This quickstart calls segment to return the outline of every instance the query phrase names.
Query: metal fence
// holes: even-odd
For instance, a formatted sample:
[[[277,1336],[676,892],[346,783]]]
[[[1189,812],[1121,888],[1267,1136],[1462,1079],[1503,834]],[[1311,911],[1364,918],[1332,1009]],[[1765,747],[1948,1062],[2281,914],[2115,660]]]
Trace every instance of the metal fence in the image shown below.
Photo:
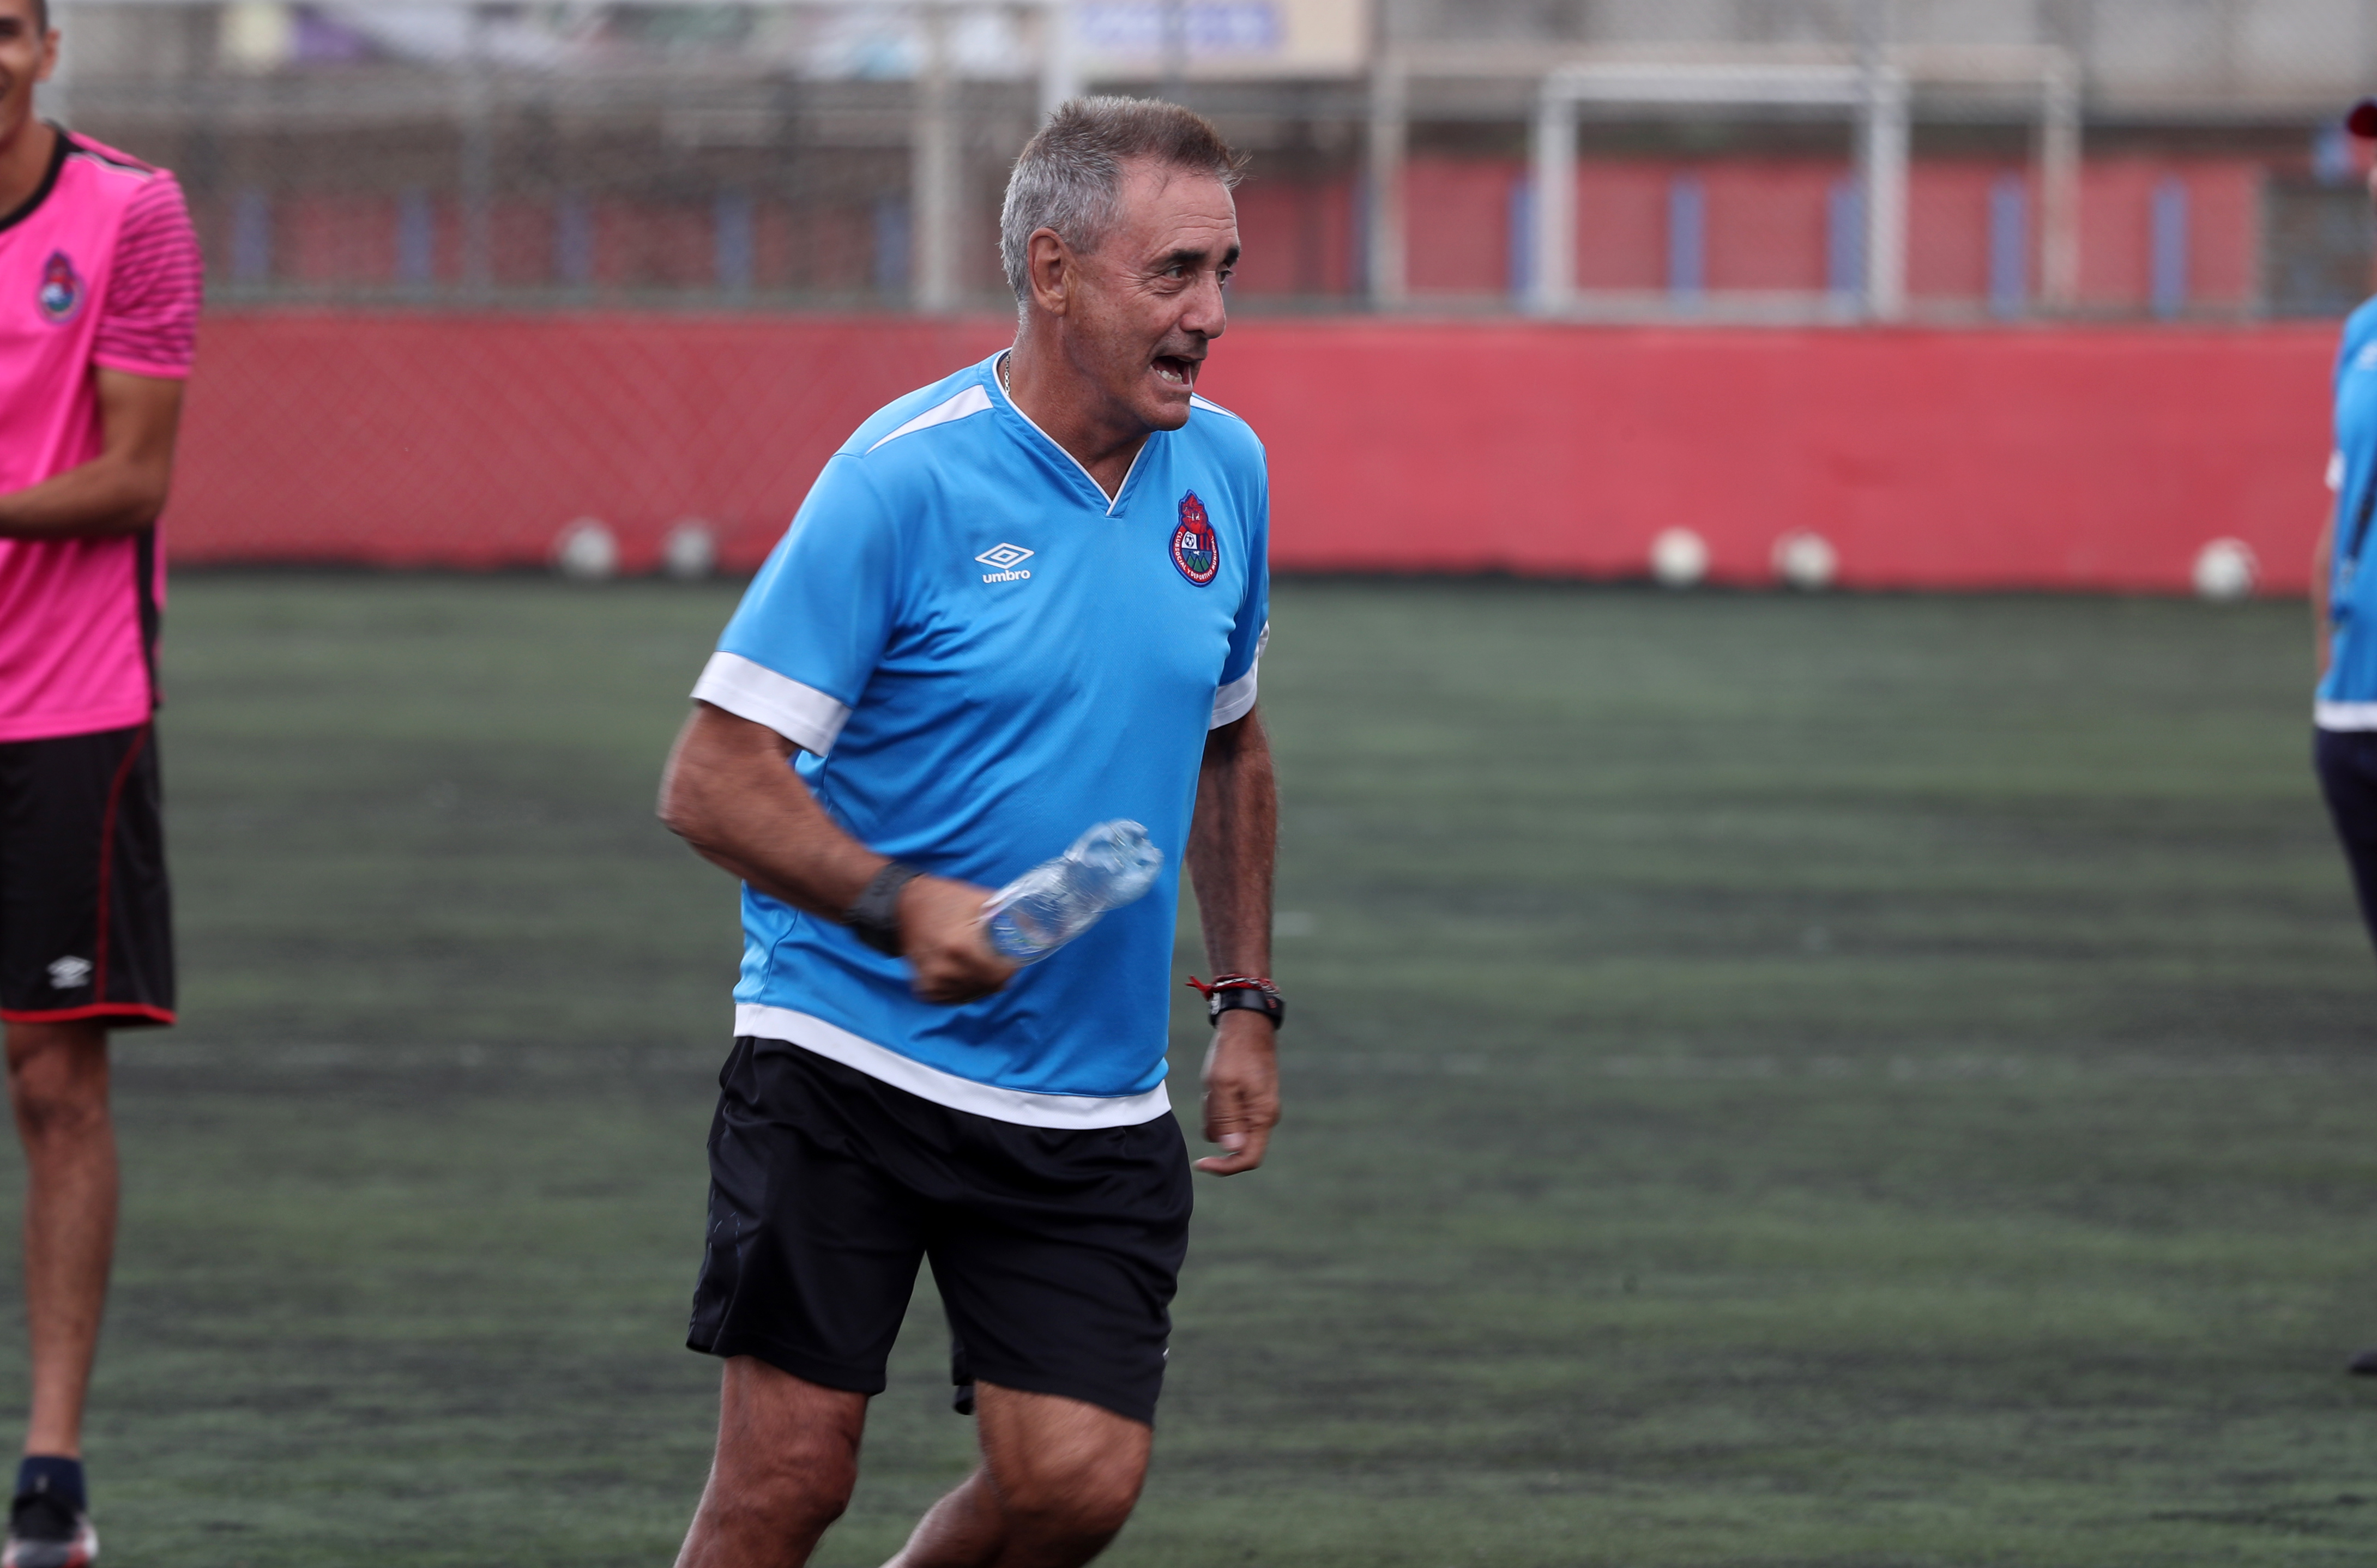
[[[219,304],[967,309],[999,306],[994,217],[1006,166],[1048,104],[1079,89],[1170,95],[1213,114],[1255,160],[1241,197],[1243,308],[1489,312],[1677,320],[2235,318],[2338,312],[2367,292],[2371,241],[2361,151],[2333,129],[2345,104],[2377,81],[2377,0],[846,0],[789,4],[188,4],[161,0],[59,0],[66,59],[50,112],[180,173],[193,196]]]

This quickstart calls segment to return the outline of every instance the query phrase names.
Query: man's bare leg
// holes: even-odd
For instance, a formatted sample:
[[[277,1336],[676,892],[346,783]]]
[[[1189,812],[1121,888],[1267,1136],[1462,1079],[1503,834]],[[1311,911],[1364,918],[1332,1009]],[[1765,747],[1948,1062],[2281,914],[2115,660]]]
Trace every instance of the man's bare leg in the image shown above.
[[[713,1466],[676,1568],[802,1568],[825,1529],[844,1511],[854,1482],[867,1396],[811,1384],[751,1357],[729,1358],[722,1382],[721,1421]]]
[[[977,1384],[977,1418],[985,1464],[932,1508],[888,1568],[1078,1568],[1098,1555],[1126,1524],[1142,1486],[1152,1448],[1151,1428],[1083,1401]]]
[[[103,1313],[117,1216],[119,1183],[115,1141],[109,1111],[109,1064],[104,1025],[86,1021],[67,1023],[10,1023],[5,1032],[9,1092],[29,1174],[24,1221],[25,1277],[32,1372],[31,1408],[25,1449],[30,1454],[79,1457],[82,1418]]]

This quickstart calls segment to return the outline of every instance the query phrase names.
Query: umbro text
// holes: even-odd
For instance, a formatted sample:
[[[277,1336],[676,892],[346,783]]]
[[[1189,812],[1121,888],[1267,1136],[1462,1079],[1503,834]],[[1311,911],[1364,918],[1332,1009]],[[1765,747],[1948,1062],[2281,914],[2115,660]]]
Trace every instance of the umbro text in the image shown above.
[[[984,574],[981,580],[986,584],[1030,579],[1032,573],[1028,570],[1013,570]]]

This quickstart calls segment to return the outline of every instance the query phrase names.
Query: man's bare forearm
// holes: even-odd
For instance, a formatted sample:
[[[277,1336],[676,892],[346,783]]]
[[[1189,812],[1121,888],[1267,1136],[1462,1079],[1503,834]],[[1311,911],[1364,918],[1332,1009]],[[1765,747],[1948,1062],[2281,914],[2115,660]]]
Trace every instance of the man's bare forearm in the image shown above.
[[[1186,863],[1196,896],[1209,959],[1220,973],[1269,974],[1273,872],[1277,832],[1277,796],[1272,760],[1258,711],[1208,734]]]
[[[103,448],[93,459],[24,489],[0,495],[0,537],[28,539],[100,537],[135,533],[152,526],[163,508],[170,486],[182,394],[179,381],[102,370],[98,374]]]
[[[1217,974],[1268,976],[1277,813],[1275,782],[1268,740],[1256,712],[1208,734],[1187,857],[1187,867],[1197,896],[1207,951]],[[1260,1013],[1240,1009],[1220,1013],[1203,1072],[1203,1134],[1224,1152],[1196,1161],[1197,1169],[1220,1177],[1259,1169],[1280,1115],[1273,1023]]]
[[[829,817],[789,764],[794,745],[772,731],[705,704],[697,704],[668,759],[661,791],[658,814],[701,855],[761,892],[790,905],[839,921],[889,860],[854,838]],[[896,915],[902,955],[910,964],[915,993],[927,1002],[955,1005],[1002,987],[1016,967],[990,948],[978,922],[986,890],[958,880],[917,875],[900,888]]]
[[[153,525],[163,505],[163,487],[130,471],[124,463],[102,457],[26,489],[0,496],[0,537],[22,539],[99,537],[134,533]]]
[[[681,731],[663,775],[659,809],[663,821],[708,860],[783,903],[838,919],[856,899],[887,860],[853,838],[827,815],[790,765],[793,744],[762,726],[699,704]]]

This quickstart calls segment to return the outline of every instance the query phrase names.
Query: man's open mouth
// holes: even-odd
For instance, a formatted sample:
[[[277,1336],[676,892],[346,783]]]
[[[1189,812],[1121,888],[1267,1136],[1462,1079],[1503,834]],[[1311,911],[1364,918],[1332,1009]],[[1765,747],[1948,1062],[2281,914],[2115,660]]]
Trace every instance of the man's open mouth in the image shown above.
[[[1193,388],[1197,371],[1197,362],[1177,356],[1159,356],[1153,362],[1153,369],[1160,378],[1186,388]]]

